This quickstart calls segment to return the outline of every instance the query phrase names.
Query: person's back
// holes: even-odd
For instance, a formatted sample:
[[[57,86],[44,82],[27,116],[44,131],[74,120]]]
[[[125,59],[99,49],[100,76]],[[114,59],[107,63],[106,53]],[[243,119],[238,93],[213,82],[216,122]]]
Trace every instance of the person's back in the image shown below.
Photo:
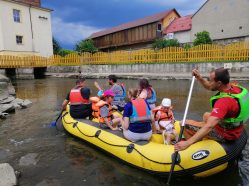
[[[134,89],[130,89],[128,92],[128,96],[130,100],[125,106],[123,116],[124,120],[123,127],[123,131],[125,138],[131,141],[148,140],[149,140],[152,134],[152,125],[155,132],[154,119],[151,113],[149,104],[144,99],[140,98],[136,98],[138,91],[139,90]]]
[[[119,111],[123,111],[125,104],[126,93],[125,86],[122,84],[118,82],[117,81],[117,77],[114,75],[109,75],[109,85],[111,85],[111,88],[110,88],[115,95],[112,103],[113,105],[117,106]]]
[[[80,79],[76,81],[76,86],[70,91],[65,100],[63,103],[63,109],[65,109],[67,104],[70,102],[70,115],[74,118],[86,118],[91,116],[92,112],[91,103],[89,99],[90,95],[90,89],[84,86],[85,79]]]
[[[157,100],[156,93],[155,91],[149,83],[147,79],[141,79],[139,83],[140,90],[139,95],[140,98],[146,99],[146,100],[149,104],[151,109],[154,109],[155,108],[155,104]]]

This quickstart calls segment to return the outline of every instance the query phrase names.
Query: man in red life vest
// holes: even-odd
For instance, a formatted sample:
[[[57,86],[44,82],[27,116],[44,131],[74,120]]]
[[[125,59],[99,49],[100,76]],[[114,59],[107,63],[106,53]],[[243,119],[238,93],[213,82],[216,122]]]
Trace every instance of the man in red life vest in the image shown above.
[[[239,138],[243,130],[243,125],[249,117],[249,93],[245,88],[238,85],[229,83],[230,79],[229,73],[227,69],[222,68],[218,68],[209,74],[209,80],[207,80],[202,77],[197,69],[193,69],[192,73],[203,86],[205,88],[212,91],[220,91],[216,95],[211,97],[210,102],[213,111],[209,114],[205,114],[205,118],[203,122],[196,122],[192,120],[187,120],[185,126],[184,135],[187,139],[187,141],[182,141],[176,144],[175,145],[175,151],[179,151],[183,150],[187,148],[194,143],[203,139],[204,138],[210,138],[219,141],[230,141],[235,140]]]
[[[85,79],[83,78],[76,80],[76,85],[68,94],[62,105],[63,109],[65,110],[68,103],[70,102],[70,115],[74,118],[86,118],[91,116],[92,114],[92,108],[91,103],[89,99],[90,95],[90,89],[85,86]]]

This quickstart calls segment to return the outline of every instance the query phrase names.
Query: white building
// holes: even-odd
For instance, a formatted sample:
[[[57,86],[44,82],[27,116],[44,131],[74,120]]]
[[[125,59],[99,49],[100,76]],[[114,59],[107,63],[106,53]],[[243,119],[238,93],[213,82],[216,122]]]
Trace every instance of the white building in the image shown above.
[[[219,41],[225,44],[228,43],[238,41],[249,41],[249,0],[207,0],[203,5],[192,17],[192,22],[191,41],[194,41],[196,33],[204,31],[204,30],[209,32],[211,37],[214,41]]]
[[[0,55],[38,55],[46,57],[53,55],[52,33],[51,24],[51,10],[40,6],[40,0],[21,0],[17,1],[13,0],[0,0]]]
[[[190,15],[186,16],[177,18],[173,21],[172,21],[170,25],[163,30],[164,38],[169,39],[176,39],[181,43],[190,43],[191,41],[191,37],[192,19],[192,15]]]

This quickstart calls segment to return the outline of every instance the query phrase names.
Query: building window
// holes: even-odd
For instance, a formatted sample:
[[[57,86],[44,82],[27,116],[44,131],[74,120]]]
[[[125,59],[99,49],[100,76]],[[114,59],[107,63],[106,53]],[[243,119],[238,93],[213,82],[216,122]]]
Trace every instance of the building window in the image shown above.
[[[14,9],[13,10],[13,14],[14,22],[16,22],[20,23],[20,10]]]
[[[157,26],[157,31],[162,31],[162,24],[160,22]]]
[[[23,44],[23,36],[21,36],[17,35],[16,38],[16,43],[19,45]]]

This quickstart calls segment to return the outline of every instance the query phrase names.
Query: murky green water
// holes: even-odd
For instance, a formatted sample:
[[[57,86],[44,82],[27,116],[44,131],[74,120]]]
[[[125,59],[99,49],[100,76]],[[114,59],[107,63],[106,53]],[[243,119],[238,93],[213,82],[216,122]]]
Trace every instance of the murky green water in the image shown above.
[[[9,118],[0,122],[0,163],[7,162],[11,164],[16,170],[20,170],[22,173],[19,184],[24,186],[35,185],[45,180],[52,185],[74,186],[81,185],[161,185],[165,185],[166,178],[160,178],[141,171],[131,167],[76,139],[48,127],[50,123],[54,120],[59,113],[61,104],[69,90],[74,86],[75,79],[56,79],[50,78],[42,80],[19,80],[14,83],[18,98],[25,99],[30,99],[33,103],[32,107],[24,110],[19,110]],[[159,103],[163,97],[168,97],[172,99],[176,117],[178,119],[182,119],[190,84],[189,80],[155,80],[150,82],[157,92],[159,99]],[[186,178],[178,180],[174,180],[172,185],[220,185],[233,186],[241,184],[241,178],[238,173],[238,169],[235,165],[235,167],[215,176],[204,179],[192,179]],[[209,110],[209,104],[208,100],[213,92],[208,92],[197,83],[194,87],[188,118],[201,119],[202,113]],[[39,161],[37,165],[25,167],[19,166],[19,159],[29,153],[37,153]],[[134,80],[123,80],[127,87],[136,87],[138,82]],[[93,85],[94,80],[87,80],[89,86],[92,90],[93,94],[97,92]],[[107,89],[107,80],[99,80],[100,84]],[[249,88],[248,82],[241,82],[245,87]]]

